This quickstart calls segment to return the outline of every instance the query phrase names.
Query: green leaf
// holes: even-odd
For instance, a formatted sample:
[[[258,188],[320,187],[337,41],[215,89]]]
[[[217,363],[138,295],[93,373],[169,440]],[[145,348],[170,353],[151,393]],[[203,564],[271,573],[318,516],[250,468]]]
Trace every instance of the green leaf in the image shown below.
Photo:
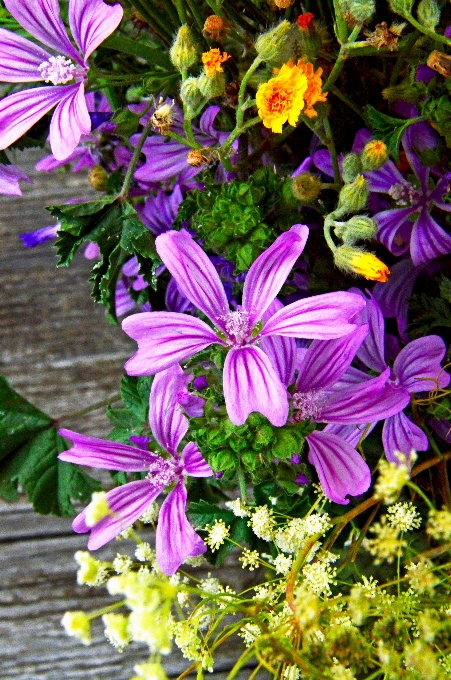
[[[230,525],[233,521],[235,517],[232,511],[225,509],[219,508],[203,500],[196,502],[190,502],[188,510],[188,517],[195,528],[200,529],[204,528],[207,525],[212,525],[217,520],[222,519],[226,525]]]
[[[13,452],[30,438],[45,428],[49,427],[52,423],[52,419],[15,392],[6,378],[0,375],[0,460],[7,456]]]
[[[449,303],[451,303],[451,280],[444,276],[443,277],[440,286],[440,294],[441,298],[445,300]]]
[[[173,71],[173,67],[171,63],[168,55],[165,51],[155,47],[150,46],[144,43],[133,39],[127,38],[117,33],[112,33],[102,44],[102,48],[106,48],[118,51],[127,54],[140,57],[146,59],[152,65],[158,65],[168,70]]]
[[[65,442],[58,434],[51,418],[39,410],[15,392],[4,377],[0,377],[0,435],[2,444],[0,458],[0,496],[9,501],[16,500],[19,485],[27,493],[35,511],[42,514],[54,514],[60,516],[69,516],[75,513],[71,499],[85,503],[89,502],[93,491],[100,488],[100,484],[84,473],[78,466],[58,460],[57,455],[67,449]]]
[[[128,109],[116,111],[111,121],[116,125],[115,132],[118,136],[128,137],[137,132],[139,125],[140,116],[136,114],[127,108]]]
[[[124,406],[136,417],[138,421],[144,424],[147,419],[149,399],[150,389],[150,377],[145,377],[137,378],[126,375],[121,379],[121,396]]]

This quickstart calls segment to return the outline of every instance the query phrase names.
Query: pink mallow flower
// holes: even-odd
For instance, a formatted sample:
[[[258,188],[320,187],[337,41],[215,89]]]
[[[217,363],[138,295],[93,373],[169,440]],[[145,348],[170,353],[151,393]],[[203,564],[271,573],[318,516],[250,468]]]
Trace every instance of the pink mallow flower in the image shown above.
[[[54,157],[58,160],[64,160],[72,154],[79,143],[82,134],[88,134],[91,130],[91,121],[88,111],[84,89],[88,71],[87,57],[114,31],[122,19],[123,9],[119,4],[107,5],[101,0],[68,0],[68,18],[71,32],[78,49],[73,46],[62,20],[58,0],[5,0],[5,7],[27,32],[55,52],[50,52],[39,45],[10,31],[0,28],[0,82],[21,83],[43,81],[53,85],[18,91],[0,100],[0,149],[5,149],[18,139],[57,104],[50,126],[50,143]]]
[[[298,224],[279,236],[273,244],[258,257],[249,270],[245,280],[241,305],[231,312],[224,287],[212,262],[200,247],[186,231],[169,231],[156,238],[156,249],[161,259],[174,278],[181,293],[213,322],[214,328],[194,316],[173,312],[148,312],[131,315],[123,321],[122,326],[125,332],[138,342],[138,352],[124,365],[129,375],[152,375],[178,362],[183,362],[215,342],[228,350],[224,365],[223,386],[227,414],[234,425],[242,425],[251,412],[260,412],[275,426],[283,426],[288,416],[288,399],[286,386],[281,381],[268,356],[260,346],[262,339],[270,337],[320,339],[333,339],[349,334],[357,327],[349,322],[364,306],[365,302],[360,296],[346,292],[334,292],[300,300],[279,309],[268,318],[265,314],[277,296],[291,270],[304,248],[308,235],[308,226]]]
[[[194,557],[204,553],[208,547],[190,524],[186,516],[187,491],[185,484],[186,477],[208,477],[214,474],[194,443],[189,441],[179,454],[178,448],[188,429],[188,421],[179,404],[187,402],[186,377],[179,365],[174,365],[169,369],[158,374],[153,381],[149,403],[149,423],[156,441],[169,455],[165,457],[147,450],[144,438],[132,438],[138,443],[137,447],[87,436],[65,429],[59,431],[60,435],[73,441],[73,448],[58,455],[59,459],[76,464],[98,468],[128,472],[148,472],[144,479],[130,482],[107,492],[106,497],[111,513],[90,526],[86,522],[86,508],[74,519],[73,528],[76,533],[91,532],[87,547],[93,551],[103,546],[139,519],[166,487],[175,484],[163,503],[160,510],[156,532],[156,556],[159,568],[168,576],[173,575],[187,557]]]

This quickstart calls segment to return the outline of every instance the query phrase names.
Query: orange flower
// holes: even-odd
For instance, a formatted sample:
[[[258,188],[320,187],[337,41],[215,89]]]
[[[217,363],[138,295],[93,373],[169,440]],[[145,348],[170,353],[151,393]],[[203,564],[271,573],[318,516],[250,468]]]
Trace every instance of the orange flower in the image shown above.
[[[325,102],[327,98],[327,93],[322,93],[322,81],[321,77],[323,69],[319,68],[315,71],[312,63],[309,62],[305,63],[301,58],[298,62],[297,66],[302,69],[307,79],[307,89],[304,95],[305,103],[303,114],[307,115],[310,118],[317,116],[317,112],[313,108],[314,105],[319,102]]]
[[[301,111],[304,106],[304,95],[308,85],[304,72],[290,61],[282,66],[275,77],[260,85],[256,94],[256,102],[258,110],[258,114],[262,119],[264,126],[277,133],[281,133],[283,124],[288,121],[290,125],[295,126]]]
[[[303,30],[307,30],[309,27],[314,18],[314,14],[310,12],[300,14],[296,22],[299,27]]]
[[[202,54],[202,61],[205,67],[206,72],[208,76],[212,76],[216,73],[220,73],[224,71],[221,64],[231,57],[225,52],[221,55],[221,51],[217,48],[213,48],[208,51]]]

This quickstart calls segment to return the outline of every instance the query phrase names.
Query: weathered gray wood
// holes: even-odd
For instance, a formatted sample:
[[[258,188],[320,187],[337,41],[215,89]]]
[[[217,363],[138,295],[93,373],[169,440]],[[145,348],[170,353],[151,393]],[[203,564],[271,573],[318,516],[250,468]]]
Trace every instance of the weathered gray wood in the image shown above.
[[[0,370],[20,393],[54,418],[76,410],[116,393],[126,359],[133,353],[135,345],[120,329],[107,324],[102,307],[93,305],[87,281],[91,264],[80,254],[69,269],[57,269],[54,247],[47,243],[31,251],[23,247],[17,235],[51,223],[52,219],[42,206],[92,194],[83,175],[34,173],[33,166],[43,152],[16,153],[13,160],[35,179],[34,185],[24,185],[24,198],[0,197],[0,281],[2,294],[0,305]],[[133,676],[133,664],[147,660],[146,645],[133,645],[120,656],[103,637],[101,622],[94,625],[93,645],[87,648],[66,635],[59,622],[66,610],[81,609],[91,611],[112,602],[105,590],[77,586],[74,551],[86,548],[87,537],[73,534],[70,520],[35,515],[24,499],[14,505],[0,504],[0,663],[2,680],[127,680]],[[98,436],[107,434],[109,427],[103,410],[63,422],[66,427]],[[222,680],[243,646],[235,641],[219,655],[213,677]],[[251,577],[231,562],[226,571],[228,583],[240,588]],[[188,665],[175,650],[167,659],[166,667],[171,676],[176,676]],[[124,543],[113,543],[98,553],[106,559],[126,550]],[[251,671],[243,671],[237,680],[245,680]]]

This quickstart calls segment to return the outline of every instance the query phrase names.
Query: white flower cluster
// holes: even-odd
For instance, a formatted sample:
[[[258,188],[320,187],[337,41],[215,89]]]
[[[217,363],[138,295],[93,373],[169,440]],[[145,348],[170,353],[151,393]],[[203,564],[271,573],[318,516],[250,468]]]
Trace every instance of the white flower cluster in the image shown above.
[[[266,505],[262,505],[255,508],[248,523],[255,535],[265,541],[271,541],[273,538],[275,522],[273,515],[273,510]]]
[[[328,513],[314,513],[303,519],[301,518],[293,518],[283,526],[277,529],[274,536],[274,540],[278,548],[286,553],[293,553],[301,549],[306,540],[318,534],[320,536],[324,535],[331,525]]]
[[[387,509],[387,520],[389,525],[403,532],[409,531],[420,527],[421,523],[421,518],[415,506],[410,502],[400,502],[393,505]]]

